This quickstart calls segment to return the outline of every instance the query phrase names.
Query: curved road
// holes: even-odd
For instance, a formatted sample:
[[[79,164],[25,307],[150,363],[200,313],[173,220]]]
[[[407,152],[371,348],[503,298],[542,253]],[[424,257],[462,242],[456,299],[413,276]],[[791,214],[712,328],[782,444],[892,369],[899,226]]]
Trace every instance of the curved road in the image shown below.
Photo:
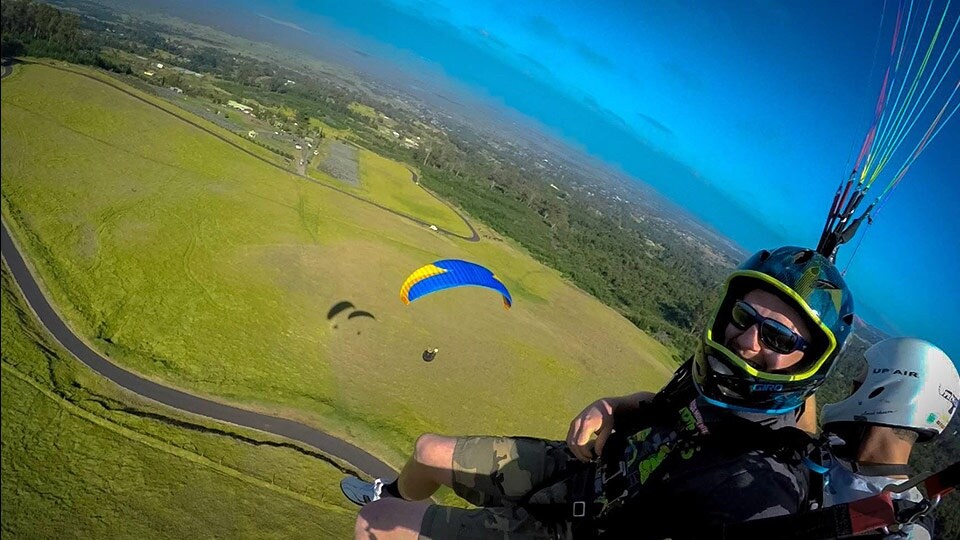
[[[0,234],[0,248],[2,255],[24,297],[43,325],[53,336],[62,345],[79,360],[98,373],[130,391],[173,408],[225,422],[269,433],[300,442],[347,462],[374,477],[392,478],[398,474],[390,466],[363,450],[344,441],[306,425],[286,419],[259,413],[223,404],[162,385],[139,376],[113,363],[92,349],[71,330],[52,306],[41,290],[35,278],[28,268],[19,248],[10,235],[4,220]]]
[[[305,444],[349,463],[372,477],[394,478],[398,473],[388,465],[362,449],[312,427],[290,420],[235,407],[193,395],[146,379],[113,363],[92,349],[70,329],[45,296],[27,265],[18,246],[10,234],[4,220],[0,234],[0,251],[25,299],[42,324],[60,344],[84,364],[127,390],[170,407],[190,413],[268,433]],[[92,76],[53,66],[46,66],[87,77],[112,87],[163,111],[216,137],[244,152],[285,172],[290,171],[240,146],[217,133],[188,119],[179,116],[127,90]],[[306,180],[339,192],[425,226],[430,224],[332,186],[301,176]],[[427,193],[449,206],[470,228],[473,236],[469,237],[441,229],[437,231],[469,241],[479,241],[479,235],[470,222],[447,202],[425,189]],[[12,73],[11,66],[3,65],[2,78]]]

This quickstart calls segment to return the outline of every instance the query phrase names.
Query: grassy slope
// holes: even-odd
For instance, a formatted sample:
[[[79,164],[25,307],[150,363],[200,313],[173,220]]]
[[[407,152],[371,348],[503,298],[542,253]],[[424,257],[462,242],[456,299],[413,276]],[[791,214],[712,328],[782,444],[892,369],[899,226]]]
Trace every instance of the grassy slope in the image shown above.
[[[357,443],[399,466],[416,434],[426,430],[454,433],[517,433],[562,438],[570,417],[597,396],[659,387],[672,369],[667,352],[633,325],[506,242],[467,243],[451,240],[383,211],[270,167],[193,127],[96,82],[40,66],[20,66],[21,72],[2,84],[2,210],[55,301],[72,325],[98,348],[137,371],[199,393],[270,410],[313,423]],[[439,258],[463,258],[491,266],[513,292],[516,306],[505,313],[494,294],[477,288],[448,291],[403,307],[397,298],[400,282],[415,268]],[[331,305],[345,299],[378,317],[328,322],[324,316]],[[429,365],[418,358],[424,347],[440,347],[438,359]]]
[[[355,511],[339,494],[337,483],[344,473],[324,461],[287,448],[254,445],[237,440],[231,434],[268,442],[263,434],[239,431],[215,433],[203,421],[176,414],[123,393],[78,363],[49,338],[25,305],[4,264],[2,274],[2,451],[2,529],[4,537],[59,538],[252,538],[343,538],[349,536]]]
[[[362,189],[366,189],[370,199],[380,202],[389,208],[394,208],[440,227],[468,237],[470,232],[465,223],[449,208],[441,204],[413,182],[413,172],[401,163],[382,157],[368,150],[361,149],[358,154]]]
[[[367,118],[373,119],[375,120],[378,116],[377,111],[370,106],[355,102],[353,102],[348,106],[350,110]]]
[[[225,130],[215,123],[194,114],[184,111],[179,105],[152,95],[156,88],[135,77],[110,74],[54,60],[44,59],[32,59],[32,61],[43,63],[84,74],[106,83],[114,87],[133,92],[137,96],[173,114],[193,122],[199,126],[217,133],[239,147],[281,167],[289,167],[289,161],[273,152],[253,143],[246,138],[246,129],[234,123],[234,129]],[[242,113],[224,106],[216,106],[223,112],[234,114],[234,119],[242,117],[249,121]],[[185,99],[183,95],[176,99]]]
[[[358,149],[358,157],[360,176],[360,187],[354,187],[330,177],[319,169],[332,139],[328,138],[318,144],[319,155],[313,159],[311,168],[307,171],[311,177],[355,194],[366,199],[375,201],[383,206],[407,215],[414,216],[442,228],[464,236],[470,236],[470,230],[463,221],[453,210],[439,202],[413,182],[411,170],[401,163],[383,157],[363,148]]]

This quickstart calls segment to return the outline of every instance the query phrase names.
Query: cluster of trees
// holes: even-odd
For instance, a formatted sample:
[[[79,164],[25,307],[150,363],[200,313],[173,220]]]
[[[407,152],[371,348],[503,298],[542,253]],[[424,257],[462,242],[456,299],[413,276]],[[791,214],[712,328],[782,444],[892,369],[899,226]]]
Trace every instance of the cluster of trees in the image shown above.
[[[200,44],[196,40],[186,41],[162,37],[163,28],[146,21],[127,20],[120,26],[114,25],[106,45],[145,56],[155,55],[156,51],[162,51],[174,57],[173,63],[218,79],[217,85],[239,99],[252,99],[268,107],[286,107],[296,111],[294,120],[300,125],[294,131],[305,133],[310,116],[315,117],[337,128],[344,129],[358,124],[364,119],[349,109],[350,102],[365,100],[364,95],[335,81],[297,72],[280,65],[219,48]],[[223,100],[222,96],[202,92],[198,93],[214,100]],[[191,85],[187,83],[182,85],[186,91]],[[190,81],[189,75],[178,79]],[[116,28],[123,28],[122,35]]]
[[[0,5],[0,20],[2,20],[2,37],[0,37],[0,48],[4,57],[23,55],[54,58],[81,64],[93,65],[115,71],[130,71],[106,59],[100,53],[100,42],[91,32],[81,27],[81,19],[76,15],[62,12],[54,7],[29,0],[1,0]]]
[[[295,110],[298,126],[289,126],[295,131],[306,133],[309,116],[316,117],[335,127],[343,129],[363,126],[365,119],[348,108],[352,101],[368,101],[365,95],[338,82],[295,72],[276,64],[191,41],[170,39],[162,35],[164,28],[153,22],[118,18],[103,13],[84,18],[32,0],[2,0],[2,54],[6,57],[23,55],[55,58],[75,63],[92,65],[119,72],[132,73],[131,69],[108,51],[117,50],[148,58],[162,52],[176,59],[172,63],[196,72],[214,76],[223,82],[223,88],[241,99],[249,97],[269,106],[285,106]],[[161,86],[178,86],[190,94],[222,101],[223,96],[191,77],[172,72],[163,74],[159,80]]]

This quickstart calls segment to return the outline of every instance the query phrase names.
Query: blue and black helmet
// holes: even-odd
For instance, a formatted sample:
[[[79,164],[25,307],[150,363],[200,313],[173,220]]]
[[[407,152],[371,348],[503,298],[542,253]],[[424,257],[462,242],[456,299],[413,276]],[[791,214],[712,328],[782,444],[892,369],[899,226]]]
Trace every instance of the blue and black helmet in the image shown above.
[[[854,315],[853,298],[840,272],[827,258],[813,250],[799,247],[782,247],[772,251],[762,250],[741,264],[727,279],[721,300],[708,323],[694,358],[694,381],[701,395],[716,405],[746,411],[779,414],[795,409],[822,384],[851,333]],[[757,369],[728,348],[724,342],[724,334],[733,305],[746,294],[757,289],[769,292],[791,305],[806,320],[813,336],[799,364],[780,372],[764,372]]]

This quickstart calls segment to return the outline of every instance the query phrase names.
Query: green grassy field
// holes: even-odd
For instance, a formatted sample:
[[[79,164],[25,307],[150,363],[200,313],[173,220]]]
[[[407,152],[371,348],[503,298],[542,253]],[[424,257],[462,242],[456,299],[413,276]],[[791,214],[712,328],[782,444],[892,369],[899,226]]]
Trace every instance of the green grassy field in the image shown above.
[[[575,413],[596,397],[659,387],[673,370],[668,351],[622,317],[543,267],[508,241],[472,243],[451,239],[377,208],[271,167],[181,120],[100,83],[44,66],[26,65],[2,84],[2,200],[4,216],[61,312],[93,346],[140,373],[196,393],[298,419],[339,435],[399,467],[419,432],[522,434],[560,438]],[[398,299],[399,285],[413,269],[440,258],[464,258],[493,268],[514,295],[514,308],[505,312],[496,293],[470,288],[432,295],[405,307]],[[345,299],[378,318],[326,321],[327,309]],[[426,347],[440,347],[437,360],[425,364],[419,356]],[[368,180],[401,172],[392,164]],[[479,225],[485,235],[497,235]]]
[[[2,409],[2,529],[4,537],[35,538],[347,538],[351,533],[356,509],[342,498],[336,484],[343,474],[336,466],[290,448],[254,444],[239,440],[279,443],[263,434],[229,428],[171,412],[127,394],[88,370],[50,339],[23,302],[4,263],[2,270]]]
[[[351,102],[348,106],[350,110],[367,118],[375,120],[378,116],[377,111],[370,106],[355,102]]]
[[[398,210],[458,234],[469,236],[470,232],[465,223],[449,208],[441,204],[414,183],[412,171],[402,164],[380,156],[366,149],[360,149],[359,154],[361,189],[366,196],[383,204],[389,208]]]
[[[328,152],[327,146],[333,142],[328,138],[318,144],[319,155],[313,159],[313,166],[307,172],[313,178],[348,191],[366,199],[374,201],[392,210],[421,219],[442,228],[464,236],[470,236],[470,230],[463,221],[452,209],[441,203],[414,183],[411,170],[403,164],[383,157],[363,148],[358,148],[358,157],[360,176],[360,187],[354,187],[330,177],[318,168]]]

